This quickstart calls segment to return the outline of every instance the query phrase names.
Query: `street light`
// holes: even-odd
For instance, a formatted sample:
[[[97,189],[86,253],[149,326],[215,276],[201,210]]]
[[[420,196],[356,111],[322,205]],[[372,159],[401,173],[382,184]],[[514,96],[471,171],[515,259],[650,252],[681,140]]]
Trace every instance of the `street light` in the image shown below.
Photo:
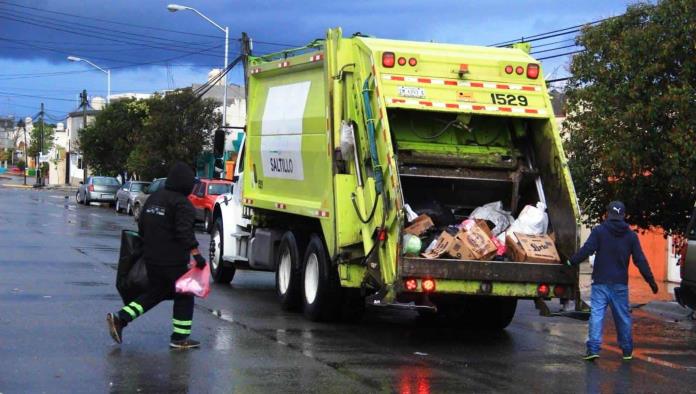
[[[107,92],[106,103],[108,104],[110,103],[111,85],[111,77],[110,70],[106,70],[98,66],[90,61],[86,59],[74,56],[68,56],[67,59],[72,62],[79,62],[81,61],[86,63],[103,72],[107,75]]]
[[[192,11],[225,33],[225,40],[224,63],[223,72],[227,68],[228,64],[229,31],[229,27],[223,27],[212,20],[196,9],[191,7],[177,4],[169,4],[167,8],[170,12],[174,12],[188,10]],[[225,73],[223,81],[224,86],[223,93],[223,126],[227,126],[226,118],[227,110],[227,73]]]

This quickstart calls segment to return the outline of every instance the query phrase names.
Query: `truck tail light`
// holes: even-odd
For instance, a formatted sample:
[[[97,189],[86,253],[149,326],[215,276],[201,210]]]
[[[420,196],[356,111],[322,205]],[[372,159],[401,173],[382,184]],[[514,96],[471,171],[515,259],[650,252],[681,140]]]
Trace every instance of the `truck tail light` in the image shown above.
[[[413,278],[409,278],[404,281],[404,283],[405,289],[409,291],[415,291],[417,288],[417,280]]]
[[[382,59],[382,63],[383,67],[389,68],[393,68],[395,64],[395,54],[392,52],[383,52]]]
[[[94,185],[89,185],[88,190],[89,192],[93,192],[94,190]]]
[[[421,284],[423,291],[428,292],[434,292],[436,288],[436,283],[434,279],[425,279],[423,280],[422,280]]]
[[[511,65],[507,65],[505,68],[505,73],[508,74],[512,74],[513,72],[513,67]]]
[[[549,285],[545,284],[540,284],[539,286],[538,284],[537,292],[540,297],[548,297],[550,290]]]
[[[537,64],[528,64],[527,69],[527,77],[531,79],[537,79],[539,75],[539,65]]]
[[[397,62],[400,66],[404,66],[406,63],[407,62],[405,57],[399,57]]]
[[[554,295],[559,298],[564,296],[566,291],[566,289],[564,286],[560,285],[556,285],[554,288]]]
[[[413,58],[409,58],[408,62],[410,66],[415,67],[417,64],[417,59],[412,57]]]
[[[520,66],[517,66],[515,70],[516,74],[518,75],[522,75],[524,72],[524,67]]]

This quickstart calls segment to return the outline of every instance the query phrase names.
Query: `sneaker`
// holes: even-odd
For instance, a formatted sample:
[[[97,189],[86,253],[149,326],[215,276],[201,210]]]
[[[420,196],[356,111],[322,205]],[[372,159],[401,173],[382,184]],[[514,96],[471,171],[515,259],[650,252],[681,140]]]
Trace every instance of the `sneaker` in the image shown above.
[[[632,360],[633,357],[632,352],[633,351],[629,352],[624,351],[623,354],[622,358],[624,361],[628,361]]]
[[[594,353],[588,352],[584,357],[583,355],[583,360],[589,361],[593,361],[598,358],[599,358],[599,355]]]
[[[122,331],[125,326],[124,321],[123,323],[117,314],[112,313],[108,313],[106,319],[110,334],[113,339],[116,343],[121,344],[122,342]]]
[[[175,349],[188,349],[197,348],[200,346],[200,342],[190,339],[186,338],[188,339],[176,340],[171,340],[170,343],[170,348]]]

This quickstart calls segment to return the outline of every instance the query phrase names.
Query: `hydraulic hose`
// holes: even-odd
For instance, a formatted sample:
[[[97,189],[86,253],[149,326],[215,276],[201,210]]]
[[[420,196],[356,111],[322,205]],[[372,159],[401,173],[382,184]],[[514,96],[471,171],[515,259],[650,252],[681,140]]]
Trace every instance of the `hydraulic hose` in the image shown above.
[[[376,190],[377,194],[382,194],[383,190],[383,175],[380,167],[376,143],[374,122],[371,105],[369,85],[370,78],[367,78],[364,83],[362,92],[363,96],[364,105],[367,128],[370,153],[374,173]]]

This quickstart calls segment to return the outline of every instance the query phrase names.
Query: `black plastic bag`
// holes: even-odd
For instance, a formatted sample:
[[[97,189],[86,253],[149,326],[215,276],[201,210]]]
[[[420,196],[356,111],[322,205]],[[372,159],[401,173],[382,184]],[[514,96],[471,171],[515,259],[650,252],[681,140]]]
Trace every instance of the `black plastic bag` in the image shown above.
[[[116,287],[125,305],[130,303],[147,289],[148,285],[146,265],[143,256],[143,242],[138,233],[130,230],[122,230],[121,243],[119,259],[117,270]]]

